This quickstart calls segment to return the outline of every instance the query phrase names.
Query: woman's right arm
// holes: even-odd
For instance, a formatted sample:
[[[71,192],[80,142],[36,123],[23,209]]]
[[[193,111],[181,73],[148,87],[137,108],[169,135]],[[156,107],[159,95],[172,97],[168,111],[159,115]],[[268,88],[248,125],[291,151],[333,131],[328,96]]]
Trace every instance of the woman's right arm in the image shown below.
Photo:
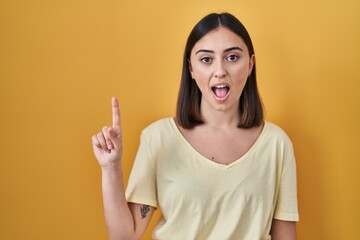
[[[122,153],[122,135],[120,119],[120,112],[117,100],[114,96],[112,99],[112,103],[113,127],[103,127],[102,131],[92,136],[93,150],[101,168],[102,176],[102,184],[103,204],[105,220],[110,239],[115,240],[125,239],[124,240],[140,239],[144,233],[155,208],[145,205],[130,203],[128,204],[125,197],[125,193],[121,163]]]

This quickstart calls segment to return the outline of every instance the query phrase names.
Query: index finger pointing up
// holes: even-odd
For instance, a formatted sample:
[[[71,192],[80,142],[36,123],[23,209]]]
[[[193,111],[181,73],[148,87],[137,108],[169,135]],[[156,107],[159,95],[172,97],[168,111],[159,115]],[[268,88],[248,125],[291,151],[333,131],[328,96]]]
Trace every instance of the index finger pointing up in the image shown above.
[[[117,98],[116,97],[112,97],[112,113],[113,127],[120,127],[120,111]]]

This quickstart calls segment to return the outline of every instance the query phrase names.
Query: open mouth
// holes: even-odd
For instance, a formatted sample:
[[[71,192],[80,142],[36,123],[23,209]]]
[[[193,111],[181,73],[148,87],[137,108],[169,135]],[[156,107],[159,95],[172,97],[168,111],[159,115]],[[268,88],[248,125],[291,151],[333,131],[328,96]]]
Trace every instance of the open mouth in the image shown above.
[[[229,86],[228,86],[224,84],[220,84],[222,85],[218,85],[214,86],[211,88],[217,98],[222,99],[226,97],[229,92],[230,89]]]

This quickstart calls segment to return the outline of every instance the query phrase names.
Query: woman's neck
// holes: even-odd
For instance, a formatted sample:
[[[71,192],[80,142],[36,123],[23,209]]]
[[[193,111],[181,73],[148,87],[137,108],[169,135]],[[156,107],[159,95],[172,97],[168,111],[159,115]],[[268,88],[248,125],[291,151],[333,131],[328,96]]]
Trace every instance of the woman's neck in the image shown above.
[[[220,128],[232,128],[237,127],[239,122],[239,118],[238,107],[236,106],[232,108],[224,110],[217,110],[210,106],[206,104],[201,104],[201,115],[203,120],[205,124],[211,127]]]

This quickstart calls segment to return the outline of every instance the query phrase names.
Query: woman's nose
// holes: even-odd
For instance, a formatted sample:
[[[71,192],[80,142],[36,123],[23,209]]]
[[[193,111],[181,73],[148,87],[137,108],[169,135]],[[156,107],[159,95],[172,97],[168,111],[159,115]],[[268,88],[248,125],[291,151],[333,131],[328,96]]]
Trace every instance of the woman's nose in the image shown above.
[[[214,73],[214,77],[217,78],[221,78],[225,76],[226,76],[227,73],[225,68],[223,64],[223,62],[218,62],[215,67]]]

